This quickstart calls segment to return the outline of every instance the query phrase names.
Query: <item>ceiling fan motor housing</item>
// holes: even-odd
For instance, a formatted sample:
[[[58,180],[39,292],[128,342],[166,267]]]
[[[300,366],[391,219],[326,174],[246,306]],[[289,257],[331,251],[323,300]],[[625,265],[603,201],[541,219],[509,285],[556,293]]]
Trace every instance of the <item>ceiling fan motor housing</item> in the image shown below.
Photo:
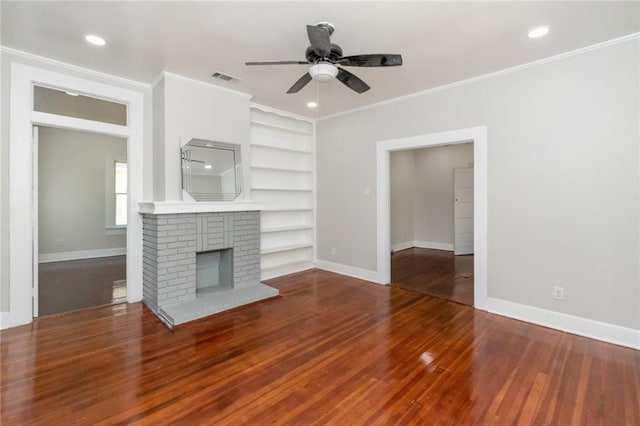
[[[308,46],[305,53],[305,57],[309,63],[314,63],[319,60],[323,59],[327,59],[331,61],[337,61],[341,56],[342,58],[343,50],[339,45],[332,43],[331,46],[331,51],[327,58],[322,58],[316,54],[312,46]]]

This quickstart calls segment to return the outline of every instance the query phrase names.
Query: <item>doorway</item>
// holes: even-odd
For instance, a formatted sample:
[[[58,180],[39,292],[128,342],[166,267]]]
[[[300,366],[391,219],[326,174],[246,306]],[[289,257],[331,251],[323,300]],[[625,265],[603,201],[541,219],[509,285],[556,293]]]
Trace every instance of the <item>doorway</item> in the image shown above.
[[[382,284],[391,284],[390,180],[390,156],[392,152],[412,149],[468,143],[473,142],[474,179],[474,204],[473,208],[474,250],[474,287],[473,292],[474,308],[487,310],[487,190],[487,126],[476,127],[388,140],[378,142],[376,152],[377,198],[376,202],[377,232],[377,271],[375,281]]]
[[[128,169],[127,189],[126,270],[127,303],[142,301],[142,221],[137,212],[137,204],[142,198],[143,169],[144,89],[140,86],[138,90],[122,88],[122,81],[105,84],[59,72],[51,71],[13,62],[11,66],[10,121],[9,132],[11,159],[9,166],[9,220],[11,224],[9,231],[10,248],[9,257],[9,312],[2,324],[3,328],[31,323],[37,314],[37,284],[35,280],[37,268],[34,233],[37,226],[36,201],[33,196],[34,176],[34,146],[32,142],[33,125],[81,130],[126,138]],[[34,104],[34,86],[57,88],[70,97],[81,92],[95,99],[109,100],[126,106],[126,125],[95,121],[89,117],[78,117],[37,110]]]
[[[390,153],[390,204],[391,260],[391,285],[473,306],[473,142],[397,151]]]
[[[126,301],[126,245],[127,141],[123,138],[80,131],[42,126],[36,126],[34,130],[35,170],[34,200],[37,207],[37,227],[34,227],[35,257],[38,267],[34,277],[37,290],[37,301],[34,305],[34,316],[38,316],[61,313],[85,308]]]

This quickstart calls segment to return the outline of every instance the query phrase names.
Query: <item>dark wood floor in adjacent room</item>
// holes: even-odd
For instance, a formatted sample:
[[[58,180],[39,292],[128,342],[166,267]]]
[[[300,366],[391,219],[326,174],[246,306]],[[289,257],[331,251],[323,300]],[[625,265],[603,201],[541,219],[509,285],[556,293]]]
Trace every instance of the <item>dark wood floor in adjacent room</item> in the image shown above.
[[[414,247],[393,253],[391,260],[391,273],[392,285],[424,294],[442,298],[467,305],[474,306],[474,255],[454,256],[452,251],[437,250]]]
[[[251,424],[457,424],[640,425],[640,352],[481,312],[470,307],[395,287],[382,286],[323,271],[309,271],[269,281],[282,292],[278,298],[187,324],[170,332],[143,304],[120,304],[38,319],[32,325],[1,331],[1,420],[2,425],[41,424]]]
[[[39,288],[39,316],[54,314],[126,301],[126,256],[111,256],[107,257],[46,263],[40,263],[38,268]]]

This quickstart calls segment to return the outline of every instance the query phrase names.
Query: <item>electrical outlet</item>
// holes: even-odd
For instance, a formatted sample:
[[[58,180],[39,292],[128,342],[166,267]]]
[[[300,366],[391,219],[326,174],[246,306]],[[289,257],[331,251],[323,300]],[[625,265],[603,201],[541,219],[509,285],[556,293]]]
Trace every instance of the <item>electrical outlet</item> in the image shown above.
[[[331,247],[330,251],[331,253],[331,255],[336,255],[336,249],[335,247]]]
[[[553,286],[553,298],[557,300],[563,300],[564,298],[564,288],[555,286],[554,288]]]

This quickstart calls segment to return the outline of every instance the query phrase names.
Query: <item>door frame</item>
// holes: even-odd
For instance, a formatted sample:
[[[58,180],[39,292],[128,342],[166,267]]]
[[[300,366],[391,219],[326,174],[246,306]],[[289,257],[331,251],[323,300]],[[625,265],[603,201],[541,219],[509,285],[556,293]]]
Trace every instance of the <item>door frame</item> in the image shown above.
[[[9,242],[10,246],[9,261],[9,307],[8,324],[2,324],[9,327],[30,323],[34,317],[33,300],[34,269],[37,264],[37,255],[34,251],[34,224],[37,218],[33,200],[34,180],[34,149],[32,137],[33,126],[44,126],[84,131],[127,138],[127,160],[130,165],[128,176],[128,214],[126,260],[127,286],[127,302],[132,303],[142,300],[142,220],[137,211],[137,203],[143,199],[142,185],[143,177],[143,111],[144,97],[142,93],[65,74],[13,62],[11,69],[9,151],[10,155],[9,168]],[[57,89],[73,91],[120,103],[127,104],[127,125],[123,126],[33,111],[33,88],[35,84]]]
[[[487,126],[474,127],[402,138],[379,141],[376,148],[377,200],[376,212],[377,218],[377,275],[376,282],[383,284],[389,284],[391,280],[391,267],[390,218],[390,152],[473,142],[474,152],[474,308],[486,310],[488,297],[487,284],[487,132]]]

